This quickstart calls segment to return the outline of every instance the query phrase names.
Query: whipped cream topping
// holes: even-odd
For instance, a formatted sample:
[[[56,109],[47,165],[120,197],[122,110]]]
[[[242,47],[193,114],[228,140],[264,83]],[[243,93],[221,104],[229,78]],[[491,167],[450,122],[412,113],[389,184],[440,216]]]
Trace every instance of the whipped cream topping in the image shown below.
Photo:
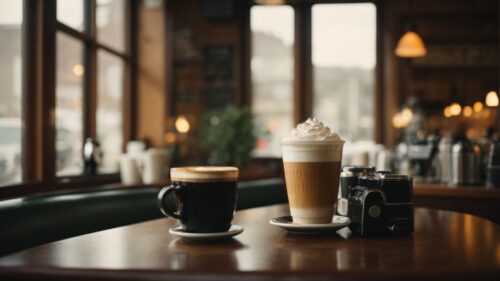
[[[328,126],[326,126],[320,121],[315,118],[309,118],[303,123],[297,125],[297,127],[292,130],[290,134],[283,139],[283,141],[288,142],[313,141],[343,141],[336,133],[332,132]]]

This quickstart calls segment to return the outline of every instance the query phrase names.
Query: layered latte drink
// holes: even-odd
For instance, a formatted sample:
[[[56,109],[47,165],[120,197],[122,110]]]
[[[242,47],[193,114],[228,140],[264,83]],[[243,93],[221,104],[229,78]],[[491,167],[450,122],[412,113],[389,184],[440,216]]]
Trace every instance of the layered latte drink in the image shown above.
[[[314,118],[310,118],[305,122],[300,124],[286,137],[282,139],[281,144],[284,166],[286,184],[290,208],[294,223],[303,224],[319,224],[331,222],[334,214],[334,206],[337,198],[341,165],[342,152],[344,141],[321,122]]]

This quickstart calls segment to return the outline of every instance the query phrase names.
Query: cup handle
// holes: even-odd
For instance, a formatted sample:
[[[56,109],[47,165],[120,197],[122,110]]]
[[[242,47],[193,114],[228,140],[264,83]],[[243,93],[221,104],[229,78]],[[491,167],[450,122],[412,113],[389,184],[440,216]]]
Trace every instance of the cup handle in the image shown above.
[[[165,216],[169,216],[174,218],[176,219],[180,219],[180,214],[179,216],[177,209],[175,212],[171,212],[167,207],[165,204],[165,198],[169,193],[174,192],[180,189],[180,187],[172,185],[170,185],[162,188],[158,195],[157,202],[160,210]]]

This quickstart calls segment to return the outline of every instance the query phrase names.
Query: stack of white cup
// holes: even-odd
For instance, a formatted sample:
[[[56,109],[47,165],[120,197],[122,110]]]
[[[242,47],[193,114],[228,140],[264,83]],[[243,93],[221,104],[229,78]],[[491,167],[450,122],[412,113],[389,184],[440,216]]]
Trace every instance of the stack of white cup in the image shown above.
[[[169,168],[168,164],[170,159],[168,151],[164,149],[158,148],[150,148],[145,153],[143,157],[143,166],[142,177],[143,183],[147,184],[164,183],[167,178],[168,178]]]
[[[127,145],[127,149],[126,154],[122,154],[120,158],[120,171],[122,184],[126,185],[153,184],[160,184],[165,182],[168,177],[169,163],[170,157],[168,152],[166,149],[154,148],[147,149],[145,143],[141,141],[130,141]]]

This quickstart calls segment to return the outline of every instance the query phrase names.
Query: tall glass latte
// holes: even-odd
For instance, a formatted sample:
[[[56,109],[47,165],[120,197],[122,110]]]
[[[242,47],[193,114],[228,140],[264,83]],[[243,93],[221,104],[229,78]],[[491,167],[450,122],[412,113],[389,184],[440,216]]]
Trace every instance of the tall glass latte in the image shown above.
[[[310,118],[305,122],[300,124],[286,137],[282,139],[281,144],[284,166],[286,184],[290,208],[294,223],[303,224],[314,224],[331,223],[334,213],[334,206],[337,199],[343,145],[344,141],[321,122],[314,118]]]

